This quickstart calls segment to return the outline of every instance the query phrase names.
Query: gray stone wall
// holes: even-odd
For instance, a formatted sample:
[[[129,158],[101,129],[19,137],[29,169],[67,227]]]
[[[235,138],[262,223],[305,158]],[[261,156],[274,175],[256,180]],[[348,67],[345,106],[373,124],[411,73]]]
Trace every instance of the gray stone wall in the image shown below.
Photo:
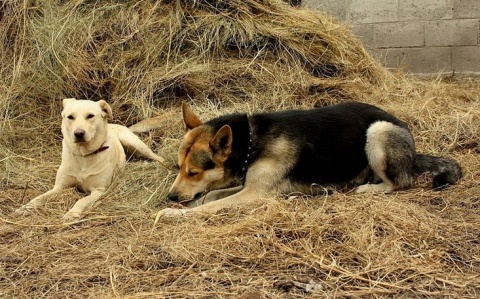
[[[326,12],[351,26],[353,31],[359,36],[368,50],[388,67],[393,68],[400,68],[413,73],[480,73],[480,0],[303,0],[305,6],[317,10]]]

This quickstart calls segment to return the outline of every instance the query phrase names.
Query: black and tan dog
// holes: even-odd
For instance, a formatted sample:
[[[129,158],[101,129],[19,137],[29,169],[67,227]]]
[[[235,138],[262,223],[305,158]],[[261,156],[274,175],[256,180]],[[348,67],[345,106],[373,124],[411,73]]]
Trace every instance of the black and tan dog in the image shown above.
[[[183,116],[187,131],[178,153],[179,173],[168,195],[170,200],[187,204],[190,209],[163,209],[163,215],[172,216],[195,212],[215,212],[222,209],[241,205],[278,193],[300,192],[313,195],[324,190],[321,186],[335,186],[351,183],[359,185],[355,192],[380,192],[387,193],[411,186],[413,176],[426,172],[433,173],[433,186],[437,188],[456,183],[462,176],[460,165],[449,159],[416,153],[413,137],[406,124],[392,115],[376,107],[367,104],[352,102],[308,110],[296,110],[248,115],[244,114],[233,114],[219,117],[203,123],[187,104],[183,105]],[[236,180],[242,182],[240,186],[221,190]]]

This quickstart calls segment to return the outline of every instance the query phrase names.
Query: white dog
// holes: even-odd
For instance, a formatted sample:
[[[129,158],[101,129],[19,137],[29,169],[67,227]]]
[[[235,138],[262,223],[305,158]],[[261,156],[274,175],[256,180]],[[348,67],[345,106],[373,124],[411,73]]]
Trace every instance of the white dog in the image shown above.
[[[111,183],[115,171],[123,167],[127,161],[123,146],[131,153],[163,163],[164,159],[158,156],[131,131],[126,127],[114,124],[108,124],[108,119],[112,119],[112,108],[103,100],[96,102],[88,100],[78,100],[70,98],[63,100],[62,123],[63,144],[62,161],[57,173],[54,187],[49,191],[35,198],[28,203],[16,210],[16,214],[27,214],[43,203],[46,198],[63,189],[74,187],[90,195],[77,201],[73,207],[64,215],[64,220],[73,220],[80,217],[82,213],[94,204],[106,190]]]

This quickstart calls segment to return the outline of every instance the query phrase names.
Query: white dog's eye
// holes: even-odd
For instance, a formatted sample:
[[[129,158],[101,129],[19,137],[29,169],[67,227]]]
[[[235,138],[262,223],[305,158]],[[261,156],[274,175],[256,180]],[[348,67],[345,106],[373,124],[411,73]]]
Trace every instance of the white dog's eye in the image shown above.
[[[66,117],[70,120],[74,120],[74,116],[73,115],[69,115]]]
[[[90,119],[94,117],[96,115],[92,114],[88,114],[86,118],[86,119]]]

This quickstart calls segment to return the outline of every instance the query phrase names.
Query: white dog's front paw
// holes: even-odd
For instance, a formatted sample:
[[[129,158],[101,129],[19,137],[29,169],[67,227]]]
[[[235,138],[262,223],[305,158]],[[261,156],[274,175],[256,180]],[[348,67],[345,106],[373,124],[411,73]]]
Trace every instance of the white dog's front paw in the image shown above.
[[[187,214],[187,210],[185,209],[166,208],[159,212],[160,217],[168,217],[172,218],[175,217],[179,217],[183,216]]]
[[[70,222],[78,220],[81,218],[81,214],[82,213],[73,211],[69,211],[61,218],[65,221]]]
[[[36,208],[35,206],[29,203],[22,206],[14,211],[14,215],[19,216],[27,216],[32,214],[35,212]]]

